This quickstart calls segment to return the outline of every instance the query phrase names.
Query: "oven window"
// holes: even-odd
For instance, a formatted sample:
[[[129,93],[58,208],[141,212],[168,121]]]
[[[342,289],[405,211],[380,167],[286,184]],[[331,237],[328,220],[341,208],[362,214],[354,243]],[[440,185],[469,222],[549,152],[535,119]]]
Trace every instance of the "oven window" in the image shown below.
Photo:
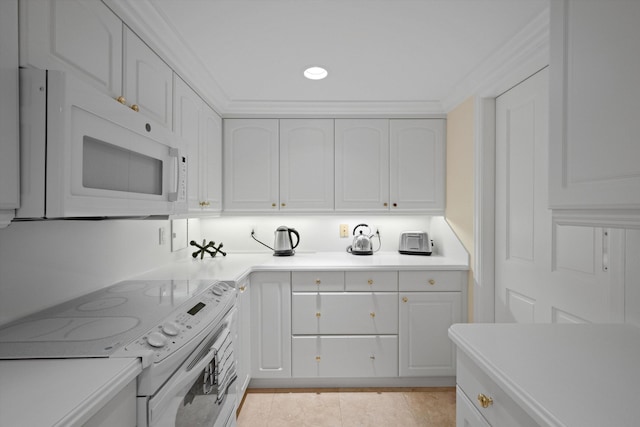
[[[83,136],[83,184],[84,188],[90,188],[157,195],[162,195],[163,164],[161,160],[114,145],[88,136]]]

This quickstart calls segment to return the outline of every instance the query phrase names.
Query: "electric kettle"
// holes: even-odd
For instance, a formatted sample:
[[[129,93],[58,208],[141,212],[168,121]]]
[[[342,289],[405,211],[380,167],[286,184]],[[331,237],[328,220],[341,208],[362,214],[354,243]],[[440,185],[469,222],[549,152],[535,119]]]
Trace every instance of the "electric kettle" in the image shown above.
[[[352,245],[347,247],[347,251],[355,255],[372,255],[373,253],[372,243],[371,239],[373,235],[368,235],[363,233],[362,227],[367,227],[368,233],[372,232],[367,224],[360,224],[355,227],[353,231],[354,239]],[[360,227],[358,235],[356,232]]]
[[[295,253],[294,249],[298,246],[300,239],[299,233],[295,229],[284,226],[279,226],[275,232],[274,251],[274,256],[291,256]],[[295,244],[293,243],[292,234],[294,234],[296,238]]]

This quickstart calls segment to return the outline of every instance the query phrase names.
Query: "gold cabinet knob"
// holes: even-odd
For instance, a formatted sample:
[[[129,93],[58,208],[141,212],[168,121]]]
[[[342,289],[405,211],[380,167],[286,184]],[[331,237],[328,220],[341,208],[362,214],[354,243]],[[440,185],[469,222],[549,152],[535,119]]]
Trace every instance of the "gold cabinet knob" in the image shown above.
[[[134,104],[130,107],[133,111],[138,112],[139,112],[139,106],[136,104]]]
[[[124,105],[126,104],[126,98],[123,96],[118,96],[120,97],[116,98],[116,101]]]
[[[480,404],[483,408],[487,408],[493,404],[493,399],[481,393],[480,393],[477,398]]]
[[[321,357],[320,356],[316,356],[315,359],[318,363],[321,359]]]
[[[240,286],[239,288],[240,292],[244,292],[246,288],[245,286]]]
[[[315,316],[318,318],[322,317],[321,316],[321,313],[320,312],[316,312]]]
[[[316,285],[320,285],[321,283],[321,281],[318,277],[316,280],[315,278],[315,283]]]
[[[434,285],[436,283],[434,279],[429,279],[428,282],[430,285]]]
[[[382,204],[384,205],[382,206],[387,207],[388,205],[388,203],[386,202]]]
[[[407,297],[403,297],[402,300],[404,303],[408,302],[408,298]]]
[[[370,359],[373,360],[375,360],[375,355],[370,355]]]
[[[375,312],[370,312],[370,316],[371,318],[375,318],[376,315]]]
[[[199,201],[199,206],[202,207],[206,207],[210,206],[210,202],[206,201],[201,201],[200,203]]]
[[[276,203],[272,203],[272,207],[276,207],[278,205]]]
[[[283,207],[286,207],[286,203],[281,203],[282,208]]]
[[[374,282],[373,279],[368,279],[367,283],[370,285],[373,285]]]

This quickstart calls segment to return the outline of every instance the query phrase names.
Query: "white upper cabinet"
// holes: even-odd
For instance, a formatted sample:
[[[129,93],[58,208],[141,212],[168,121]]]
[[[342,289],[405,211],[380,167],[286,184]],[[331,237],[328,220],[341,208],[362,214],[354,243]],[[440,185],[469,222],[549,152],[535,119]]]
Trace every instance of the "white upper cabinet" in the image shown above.
[[[74,72],[102,91],[115,98],[122,95],[122,21],[99,0],[75,0],[55,1],[21,0],[20,5],[20,65],[26,67],[34,67],[42,69],[60,69]]]
[[[226,119],[224,125],[224,210],[229,212],[236,211],[278,211],[279,197],[279,125],[277,119]]]
[[[220,212],[222,187],[221,179],[222,151],[221,143],[222,139],[222,120],[180,77],[174,76],[174,130],[182,139],[186,145],[188,160],[188,204],[190,213],[205,213]]]
[[[124,69],[123,84],[123,93],[127,103],[137,110],[169,129],[172,129],[173,70],[158,56],[136,35],[125,26],[123,48],[123,65]]]
[[[640,44],[640,2],[615,0],[605,2],[573,0],[551,1],[550,59],[550,206],[555,209],[640,209],[640,144],[638,140],[640,133],[640,86],[637,82],[640,71],[640,56],[637,49]],[[635,224],[640,223],[635,214]]]
[[[400,120],[392,119],[390,123],[390,206],[392,211],[427,211],[432,210],[434,214],[443,214],[445,205],[445,121],[441,119],[409,120]]]
[[[24,0],[20,2],[20,66],[69,71],[90,83],[100,90],[167,128],[172,129],[173,71],[106,6],[98,0],[56,0],[52,1]]]
[[[280,121],[280,209],[288,211],[333,211],[334,197],[334,121],[330,119],[288,119]]]
[[[389,119],[336,119],[335,124],[335,166],[336,170],[335,203],[335,210],[389,211]]]

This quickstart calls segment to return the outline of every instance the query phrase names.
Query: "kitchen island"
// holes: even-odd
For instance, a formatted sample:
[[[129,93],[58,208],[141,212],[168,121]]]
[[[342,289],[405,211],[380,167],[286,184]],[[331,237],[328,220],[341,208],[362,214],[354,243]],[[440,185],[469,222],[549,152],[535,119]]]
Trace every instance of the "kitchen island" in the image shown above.
[[[485,426],[537,426],[598,427],[607,426],[626,427],[637,426],[640,419],[640,371],[637,364],[640,359],[640,327],[624,324],[455,324],[449,330],[449,335],[458,348],[457,383],[458,388],[457,411],[458,425]]]

